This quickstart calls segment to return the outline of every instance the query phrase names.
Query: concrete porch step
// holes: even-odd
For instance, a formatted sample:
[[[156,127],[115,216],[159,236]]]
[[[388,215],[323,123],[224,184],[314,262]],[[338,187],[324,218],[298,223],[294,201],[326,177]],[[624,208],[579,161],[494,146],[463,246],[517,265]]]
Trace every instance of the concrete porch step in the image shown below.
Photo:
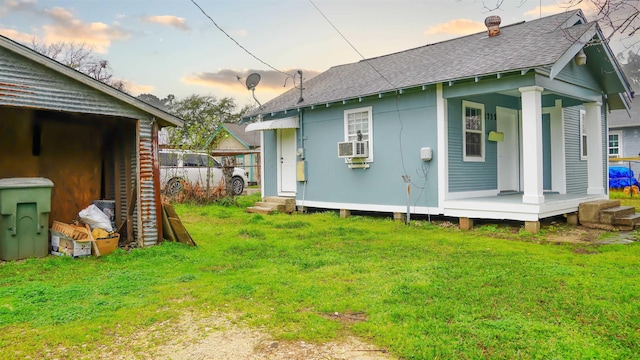
[[[263,214],[267,215],[275,213],[278,210],[273,209],[269,207],[254,206],[252,207],[248,207],[246,210],[246,212],[250,213],[254,213]]]
[[[253,207],[249,207],[246,211],[252,213],[268,214],[272,214],[276,212],[285,213],[294,213],[296,204],[295,202],[295,198],[281,197],[267,196],[262,199],[263,201],[256,202]]]
[[[285,204],[279,204],[279,203],[260,201],[262,202],[257,202],[253,205],[257,207],[270,208],[279,212],[286,212],[286,208]]]
[[[600,215],[600,222],[604,224],[613,224],[615,219],[630,215],[634,215],[636,211],[635,212],[635,207],[631,206],[617,206],[601,210]]]
[[[263,202],[272,203],[277,204],[284,205],[284,210],[280,212],[282,212],[291,213],[295,211],[296,202],[295,198],[285,197],[280,197],[268,196],[263,198]]]
[[[639,225],[640,223],[640,213],[635,213],[616,217],[612,220],[612,224],[615,225],[628,226],[635,227]]]
[[[620,200],[597,200],[581,203],[579,204],[578,215],[580,224],[595,223],[600,223],[600,215],[603,210],[612,208],[616,207],[620,207]]]

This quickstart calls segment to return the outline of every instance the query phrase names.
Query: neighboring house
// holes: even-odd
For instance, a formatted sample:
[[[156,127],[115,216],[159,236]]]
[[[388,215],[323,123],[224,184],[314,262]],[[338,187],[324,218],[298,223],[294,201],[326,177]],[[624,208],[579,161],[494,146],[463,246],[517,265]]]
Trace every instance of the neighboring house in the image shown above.
[[[608,117],[609,119],[608,152],[611,165],[630,167],[634,172],[636,179],[640,174],[640,161],[636,160],[629,160],[621,162],[616,161],[616,158],[636,158],[640,159],[640,105],[635,104],[628,113],[626,110],[619,110],[611,112]]]
[[[253,132],[245,132],[246,124],[242,125],[230,123],[223,123],[213,135],[210,143],[216,144],[210,149],[219,152],[231,151],[228,153],[234,153],[236,167],[244,169],[248,174],[249,182],[254,184],[260,182],[259,159],[260,137],[259,133]]]
[[[114,200],[116,204],[116,225],[127,231],[127,236],[142,247],[155,244],[162,239],[162,211],[160,199],[157,132],[163,126],[182,126],[182,120],[59,63],[5,37],[0,36],[0,154],[0,178],[27,177],[44,177],[53,181],[49,226],[55,220],[69,223],[77,217],[79,211],[91,204],[93,200]]]
[[[247,131],[260,131],[262,135],[262,195],[294,197],[299,207],[403,213],[409,208],[413,214],[439,214],[461,218],[461,225],[471,223],[474,218],[519,220],[535,232],[541,218],[576,212],[581,202],[607,198],[607,111],[629,107],[631,89],[610,49],[604,42],[586,43],[604,38],[597,24],[586,20],[579,10],[503,27],[498,35],[490,36],[485,32],[335,67],[305,82],[301,89],[293,89],[268,102],[247,117],[258,121],[247,126]],[[362,152],[352,158],[348,157],[350,151]],[[405,180],[411,178],[410,196]]]

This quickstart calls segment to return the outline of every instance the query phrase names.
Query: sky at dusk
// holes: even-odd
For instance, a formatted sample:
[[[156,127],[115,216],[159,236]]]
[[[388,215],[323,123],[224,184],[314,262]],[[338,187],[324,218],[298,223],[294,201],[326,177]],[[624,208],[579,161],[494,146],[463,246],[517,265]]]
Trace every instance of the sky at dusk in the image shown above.
[[[486,30],[483,20],[490,15],[500,15],[503,26],[565,11],[565,0],[505,0],[501,8],[491,11],[497,0],[277,0],[194,0],[229,36],[218,29],[191,0],[0,0],[0,34],[19,42],[30,44],[34,38],[40,43],[73,42],[89,44],[97,55],[109,61],[115,77],[124,80],[131,95],[151,93],[161,98],[173,93],[178,99],[194,94],[234,97],[239,105],[254,104],[253,99],[243,80],[252,72],[260,73],[262,79],[255,92],[256,98],[263,103],[291,88],[293,82],[280,72],[293,73],[301,69],[305,80],[333,66],[362,60],[360,55],[341,37],[340,33],[365,57],[370,58]],[[616,52],[623,50],[629,39],[615,39],[610,44]],[[336,30],[318,10],[316,5],[340,32]],[[258,58],[254,58],[239,46],[231,38]],[[589,18],[591,10],[583,8]]]

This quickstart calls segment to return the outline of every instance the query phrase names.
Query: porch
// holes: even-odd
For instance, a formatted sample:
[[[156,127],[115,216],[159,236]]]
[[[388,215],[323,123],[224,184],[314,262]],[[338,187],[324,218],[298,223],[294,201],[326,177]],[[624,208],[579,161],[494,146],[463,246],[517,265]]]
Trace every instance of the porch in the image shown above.
[[[608,195],[566,194],[560,194],[551,192],[543,194],[544,199],[541,203],[535,204],[523,202],[523,193],[516,193],[503,195],[483,196],[470,198],[446,200],[443,203],[443,211],[445,216],[464,218],[489,219],[504,219],[521,221],[536,222],[544,218],[565,214],[577,212],[580,203],[596,200],[608,199]]]

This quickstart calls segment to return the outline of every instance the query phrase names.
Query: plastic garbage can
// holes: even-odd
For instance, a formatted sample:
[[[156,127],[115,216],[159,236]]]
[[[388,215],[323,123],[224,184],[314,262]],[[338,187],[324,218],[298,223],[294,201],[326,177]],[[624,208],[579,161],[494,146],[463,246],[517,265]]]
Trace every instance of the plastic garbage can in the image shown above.
[[[48,222],[51,209],[51,189],[54,185],[51,180],[44,178],[6,178],[0,180],[0,259],[7,260],[14,260],[32,257],[43,257],[48,255]]]

